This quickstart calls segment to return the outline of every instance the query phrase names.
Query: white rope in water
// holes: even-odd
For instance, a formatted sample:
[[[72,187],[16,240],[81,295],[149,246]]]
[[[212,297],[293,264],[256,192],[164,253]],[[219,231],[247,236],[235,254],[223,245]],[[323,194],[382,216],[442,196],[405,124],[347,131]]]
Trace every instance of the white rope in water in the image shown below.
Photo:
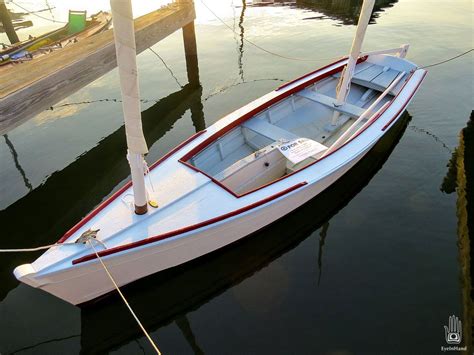
[[[100,256],[99,255],[90,239],[88,241],[90,245],[93,249],[96,256],[100,262],[107,274],[122,299],[134,318],[146,337],[156,352],[157,354],[161,355],[161,353],[157,346],[152,339],[140,321],[131,307],[115,281],[107,267]]]

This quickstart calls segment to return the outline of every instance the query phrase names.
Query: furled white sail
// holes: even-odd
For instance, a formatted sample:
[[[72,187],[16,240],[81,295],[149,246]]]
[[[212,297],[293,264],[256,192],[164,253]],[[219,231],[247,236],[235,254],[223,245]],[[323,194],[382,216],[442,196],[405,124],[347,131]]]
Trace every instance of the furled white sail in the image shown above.
[[[119,73],[122,97],[122,102],[128,151],[127,157],[130,165],[133,185],[135,208],[136,214],[144,214],[147,210],[147,197],[144,178],[144,161],[143,157],[148,151],[142,128],[137,64],[136,63],[136,49],[133,16],[131,4],[131,0],[110,0],[112,13],[117,62]]]
[[[135,153],[147,154],[148,150],[142,129],[139,90],[138,75],[136,61],[136,50],[132,9],[130,0],[110,0],[113,19],[113,27],[115,40],[116,54],[121,86],[123,103],[122,102],[126,130],[127,142],[129,150]]]

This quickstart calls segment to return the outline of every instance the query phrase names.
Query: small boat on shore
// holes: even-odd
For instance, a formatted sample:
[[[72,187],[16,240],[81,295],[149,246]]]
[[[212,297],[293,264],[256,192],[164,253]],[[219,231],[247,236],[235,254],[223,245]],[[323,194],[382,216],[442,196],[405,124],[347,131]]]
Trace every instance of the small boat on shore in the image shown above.
[[[37,58],[55,51],[82,40],[100,32],[108,28],[111,22],[111,14],[101,11],[91,16],[89,20],[85,20],[85,13],[81,13],[70,11],[70,20],[66,25],[56,30],[49,32],[38,37],[32,37],[24,41],[6,48],[0,52],[0,70],[3,70],[13,64],[37,59]],[[74,24],[73,19],[84,17],[84,22],[78,31]]]
[[[132,180],[99,206],[63,236],[55,247],[51,248],[33,263],[19,266],[13,271],[18,280],[46,291],[73,304],[80,304],[112,291],[114,287],[103,270],[102,259],[119,287],[151,274],[188,262],[233,243],[267,226],[317,196],[344,175],[373,147],[400,118],[424,79],[426,71],[404,58],[408,49],[407,45],[394,49],[365,53],[360,52],[363,35],[359,32],[361,23],[367,25],[373,0],[365,0],[351,55],[305,75],[284,85],[228,115],[206,129],[197,133],[176,147],[151,166],[147,176],[149,187],[146,193],[142,156],[137,153],[141,148],[140,125],[127,132]],[[131,91],[123,90],[129,103],[138,96]],[[130,49],[118,46],[116,51],[120,68],[121,62],[119,55]],[[137,88],[130,75],[122,84]],[[134,58],[129,51],[125,62],[133,63]],[[126,115],[126,126],[132,124]]]

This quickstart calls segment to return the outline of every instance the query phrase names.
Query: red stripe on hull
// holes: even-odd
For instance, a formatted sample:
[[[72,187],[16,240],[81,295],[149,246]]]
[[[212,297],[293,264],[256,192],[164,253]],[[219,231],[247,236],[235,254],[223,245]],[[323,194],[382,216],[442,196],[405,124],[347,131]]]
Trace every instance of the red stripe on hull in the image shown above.
[[[236,210],[222,215],[196,224],[172,231],[159,235],[123,245],[97,252],[100,257],[109,255],[159,241],[166,239],[201,228],[224,220],[238,215],[267,203],[289,193],[307,184],[307,182],[301,182],[287,189],[261,200]],[[95,253],[94,254],[90,254],[77,259],[73,260],[72,264],[76,264],[95,259],[97,257]]]

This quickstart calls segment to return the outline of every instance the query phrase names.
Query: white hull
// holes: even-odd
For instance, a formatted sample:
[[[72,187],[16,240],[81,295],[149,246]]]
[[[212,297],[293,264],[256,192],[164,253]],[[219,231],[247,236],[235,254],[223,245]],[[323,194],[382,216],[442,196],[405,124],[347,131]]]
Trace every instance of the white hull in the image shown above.
[[[318,162],[258,189],[233,196],[205,174],[194,171],[178,162],[180,158],[224,127],[239,119],[247,111],[281,94],[285,90],[290,90],[320,74],[335,68],[342,63],[325,68],[290,84],[284,89],[270,93],[219,121],[200,136],[172,153],[150,175],[158,187],[161,183],[164,192],[158,191],[158,201],[165,201],[163,206],[143,217],[127,216],[121,197],[130,193],[130,187],[109,204],[61,241],[71,242],[78,238],[86,229],[99,227],[106,232],[110,230],[109,237],[100,238],[111,250],[101,257],[119,285],[124,285],[146,276],[184,263],[219,249],[261,229],[294,210],[319,194],[336,181],[359,161],[400,117],[422,81],[426,72],[420,69],[413,71],[385,111],[366,129],[354,139],[330,155]],[[93,299],[113,290],[113,286],[98,260],[87,245],[54,247],[33,263],[19,266],[15,271],[16,277],[23,282],[46,291],[73,304],[79,304]],[[171,233],[169,237],[154,241],[153,236],[166,234]],[[179,178],[195,184],[189,188],[180,183]],[[384,60],[384,56],[376,56],[374,62]],[[174,191],[176,196],[173,200],[167,194]],[[174,167],[179,170],[181,175],[173,172]],[[152,240],[139,245],[140,240]],[[140,233],[145,235],[136,237]]]
[[[224,223],[218,223],[211,227],[177,237],[165,245],[157,243],[138,248],[130,252],[121,253],[112,259],[106,261],[108,268],[119,285],[124,285],[154,273],[179,265],[217,250],[257,231],[286,215],[316,196],[332,184],[360,160],[367,152],[363,152],[360,156],[339,169],[332,175],[317,184],[304,187],[287,197],[281,197],[282,201],[274,203],[248,212]],[[47,282],[49,282],[40,288],[73,304],[80,304],[100,296],[114,290],[114,287],[100,264],[96,262],[86,264],[78,269],[74,268],[69,272],[62,271],[56,275],[49,275]]]

